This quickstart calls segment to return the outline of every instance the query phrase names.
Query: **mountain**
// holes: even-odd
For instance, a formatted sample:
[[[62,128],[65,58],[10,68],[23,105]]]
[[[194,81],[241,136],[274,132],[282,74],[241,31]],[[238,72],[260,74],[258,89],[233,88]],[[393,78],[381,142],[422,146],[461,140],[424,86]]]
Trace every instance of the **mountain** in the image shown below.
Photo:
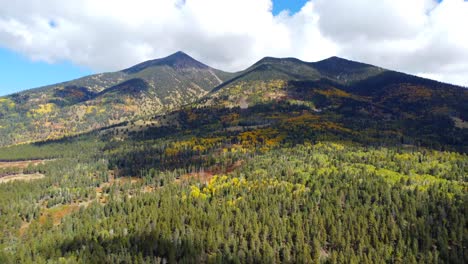
[[[294,58],[264,58],[243,71],[233,74],[214,69],[194,59],[182,52],[178,52],[165,58],[147,61],[118,72],[95,75],[64,83],[14,94],[0,99],[0,128],[5,136],[0,141],[1,145],[58,138],[112,126],[121,131],[137,132],[146,128],[174,125],[183,128],[199,129],[204,124],[212,124],[216,130],[219,120],[228,118],[220,114],[229,108],[244,118],[223,123],[223,127],[239,125],[288,128],[285,132],[295,134],[289,128],[313,130],[313,137],[336,137],[344,139],[378,143],[383,141],[416,144],[446,146],[463,150],[467,149],[468,89],[385,69],[376,66],[335,57],[316,62],[307,62]],[[192,114],[203,108],[203,114],[197,117]],[[163,114],[171,112],[168,118],[161,119]],[[119,138],[125,134],[119,133]],[[303,138],[306,133],[298,137]]]
[[[247,69],[239,73],[231,79],[216,87],[208,96],[208,100],[212,97],[229,97],[228,101],[233,102],[243,102],[250,101],[251,104],[257,102],[267,100],[274,98],[284,97],[284,89],[290,83],[300,81],[329,81],[341,85],[346,85],[375,76],[386,71],[379,67],[335,57],[317,62],[305,62],[295,58],[281,58],[265,57]]]
[[[164,58],[147,61],[124,70],[116,72],[98,74],[85,77],[75,80],[25,91],[0,98],[0,131],[7,136],[0,139],[0,145],[4,145],[55,138],[84,132],[141,117],[157,114],[196,100],[233,75],[216,69],[195,60],[183,52],[178,52]]]
[[[220,85],[193,105],[196,109],[201,107],[255,109],[250,111],[258,111],[261,105],[264,109],[244,121],[252,125],[274,125],[282,124],[286,127],[304,126],[318,133],[331,133],[347,139],[377,143],[388,140],[407,144],[442,145],[449,145],[455,148],[467,150],[468,134],[466,119],[468,121],[468,89],[385,69],[371,65],[335,57],[316,62],[306,62],[293,58],[275,58],[267,57]]]
[[[386,71],[385,69],[371,65],[359,62],[357,62],[337,57],[332,57],[330,58],[316,62],[308,63],[311,67],[315,68],[320,74],[322,78],[326,78],[342,84],[348,84],[374,76]]]

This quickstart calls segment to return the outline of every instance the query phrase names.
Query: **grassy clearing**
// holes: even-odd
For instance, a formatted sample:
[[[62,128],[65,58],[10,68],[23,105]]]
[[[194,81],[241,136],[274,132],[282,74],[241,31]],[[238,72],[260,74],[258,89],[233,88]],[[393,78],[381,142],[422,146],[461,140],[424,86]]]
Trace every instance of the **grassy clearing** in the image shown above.
[[[44,174],[36,173],[34,174],[19,174],[7,176],[0,178],[0,184],[5,183],[7,183],[13,181],[29,181],[41,179],[45,177],[45,175]]]
[[[43,164],[48,161],[50,161],[51,160],[40,159],[38,160],[33,160],[17,161],[13,161],[1,162],[0,160],[0,168],[22,168],[22,169],[26,168],[30,165],[37,166],[35,165]]]

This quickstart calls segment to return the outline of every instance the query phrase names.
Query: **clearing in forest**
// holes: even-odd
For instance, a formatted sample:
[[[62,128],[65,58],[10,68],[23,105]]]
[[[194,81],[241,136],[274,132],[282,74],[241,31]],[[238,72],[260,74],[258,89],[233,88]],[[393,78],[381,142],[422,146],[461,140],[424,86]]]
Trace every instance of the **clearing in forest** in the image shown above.
[[[0,161],[0,168],[19,168],[23,169],[27,168],[30,164],[36,166],[34,165],[42,164],[48,161],[52,161],[50,160],[26,160],[24,161]]]
[[[44,174],[36,173],[32,174],[19,174],[11,175],[3,177],[0,178],[0,184],[18,180],[21,181],[30,181],[44,178],[45,176]]]

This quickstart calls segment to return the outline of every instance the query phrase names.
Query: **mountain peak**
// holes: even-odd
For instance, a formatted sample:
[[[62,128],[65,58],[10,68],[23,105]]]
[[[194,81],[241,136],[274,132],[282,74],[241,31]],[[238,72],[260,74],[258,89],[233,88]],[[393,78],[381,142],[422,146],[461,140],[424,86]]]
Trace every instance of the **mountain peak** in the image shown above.
[[[159,59],[162,60],[196,60],[184,52],[182,51],[178,51],[166,57]]]
[[[186,53],[182,51],[178,51],[173,54],[169,56],[176,55],[188,56],[190,56],[186,54]]]
[[[160,66],[168,66],[173,68],[177,70],[193,68],[198,69],[206,69],[210,67],[194,59],[182,51],[178,51],[166,57],[158,59],[146,61],[142,63],[138,64],[127,69],[123,70],[123,72],[128,73],[136,73],[144,70],[151,67]]]
[[[326,59],[312,63],[315,67],[320,68],[325,68],[329,69],[334,68],[342,68],[340,69],[347,68],[362,68],[375,67],[375,66],[355,61],[350,60],[343,58],[335,56],[333,56]]]
[[[348,61],[347,59],[336,56],[332,56],[328,58],[323,60],[323,61],[328,60],[341,61],[339,60],[344,61]]]
[[[304,63],[304,62],[296,58],[289,57],[287,58],[282,58],[270,57],[268,56],[261,59],[253,65],[256,66],[264,64],[269,64],[284,63],[289,62],[300,63]]]
[[[384,69],[368,64],[350,60],[335,56],[319,61],[308,64],[310,65],[319,71],[322,76],[333,79],[340,82],[348,83],[364,79],[369,77],[374,76],[385,71]]]

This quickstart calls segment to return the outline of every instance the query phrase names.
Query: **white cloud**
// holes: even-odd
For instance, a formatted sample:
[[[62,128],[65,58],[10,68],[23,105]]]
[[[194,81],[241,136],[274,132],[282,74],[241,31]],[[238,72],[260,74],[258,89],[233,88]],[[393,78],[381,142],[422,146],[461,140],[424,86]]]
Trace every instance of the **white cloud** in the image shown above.
[[[468,27],[468,3],[461,0],[444,0],[440,5],[432,0],[354,0],[311,0],[297,13],[291,16],[287,11],[273,17],[271,0],[98,0],[65,1],[61,0],[0,0],[0,45],[22,53],[34,60],[53,62],[65,60],[100,71],[118,70],[146,60],[165,56],[180,49],[209,65],[226,70],[241,70],[264,56],[295,57],[310,61],[320,60],[333,55],[337,55],[403,71],[468,86],[468,36],[465,32]],[[50,26],[51,20],[56,26]]]
[[[345,0],[316,0],[316,11],[320,17],[319,28],[325,34],[340,46],[339,55],[389,68],[457,84],[468,86],[468,34],[466,34],[468,26],[468,2],[461,0],[445,0],[439,4],[432,0],[384,0],[380,1],[364,0],[349,1]]]

